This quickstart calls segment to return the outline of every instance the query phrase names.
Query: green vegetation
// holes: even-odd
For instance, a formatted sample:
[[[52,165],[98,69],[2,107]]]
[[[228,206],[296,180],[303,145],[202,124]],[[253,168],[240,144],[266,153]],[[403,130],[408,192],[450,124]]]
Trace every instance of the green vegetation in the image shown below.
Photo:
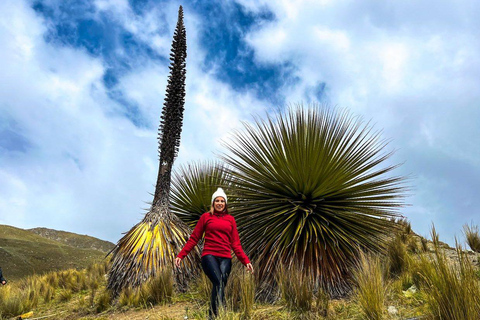
[[[173,212],[193,229],[201,215],[209,210],[211,205],[211,197],[218,187],[227,187],[229,183],[229,178],[224,167],[220,163],[208,162],[203,163],[192,163],[175,170],[172,182],[171,204]],[[230,196],[230,203],[233,199]]]
[[[41,274],[53,270],[62,270],[72,268],[85,268],[95,262],[101,261],[107,253],[93,248],[101,248],[105,245],[105,241],[86,236],[46,229],[43,231],[52,234],[60,234],[59,241],[48,238],[37,234],[31,231],[4,225],[0,225],[0,258],[1,266],[4,271],[4,276],[10,280],[17,280],[33,274]],[[84,243],[84,248],[77,248],[65,243],[67,242]]]
[[[363,319],[376,320],[384,319],[385,308],[386,286],[386,282],[384,278],[380,258],[377,256],[372,256],[368,257],[364,254],[360,254],[353,276],[356,285],[355,286],[354,293],[355,299],[359,305]]]
[[[358,254],[358,249],[379,253],[383,251],[387,240],[397,227],[393,219],[397,217],[397,209],[402,206],[404,193],[404,177],[387,177],[396,166],[383,165],[392,153],[384,152],[387,144],[369,124],[347,113],[316,106],[299,106],[263,120],[257,120],[254,125],[245,124],[245,129],[234,133],[232,141],[226,144],[230,153],[223,156],[235,187],[232,191],[238,200],[232,204],[245,248],[259,264],[259,278],[273,283],[277,265],[292,266],[300,263],[304,271],[320,282],[320,286],[335,296],[341,296],[349,290],[350,265]]]
[[[258,279],[245,271],[244,267],[236,260],[233,266],[226,292],[227,303],[225,308],[218,319],[341,319],[403,319],[417,317],[431,319],[477,320],[480,315],[480,282],[479,269],[472,263],[479,255],[462,251],[460,247],[455,250],[445,248],[441,245],[428,242],[434,251],[414,253],[405,250],[408,262],[395,273],[389,273],[390,255],[359,255],[352,269],[353,282],[350,294],[342,298],[332,298],[298,265],[292,268],[281,267],[276,276],[278,286],[272,303],[264,304],[254,294]],[[206,319],[210,294],[210,282],[202,273],[191,283],[187,293],[180,292],[174,282],[174,276],[171,270],[166,270],[135,289],[127,288],[122,291],[117,299],[112,300],[112,294],[106,287],[109,262],[105,261],[80,270],[70,269],[25,277],[0,288],[0,319],[8,319],[30,311],[34,312],[35,317],[52,316],[48,319],[120,319],[129,320],[150,318],[159,319]],[[434,231],[431,238],[439,239]],[[408,237],[417,237],[412,231]]]
[[[478,226],[471,224],[472,225],[465,224],[464,227],[464,232],[466,239],[466,241],[471,250],[475,252],[480,253],[480,237],[479,230]]]
[[[304,273],[300,265],[293,265],[292,267],[288,268],[282,265],[279,269],[277,276],[282,299],[289,310],[304,313],[311,311],[314,297],[313,289],[314,287],[314,282],[309,273]]]
[[[449,260],[444,251],[438,245],[434,243],[434,254],[430,257],[426,256],[422,256],[417,270],[418,274],[421,278],[421,284],[426,293],[426,297],[431,313],[435,319],[462,319],[469,320],[480,319],[480,283],[478,280],[475,269],[467,255],[458,244],[456,250],[457,255],[455,260]],[[434,227],[432,228],[432,238],[439,239]]]
[[[114,246],[114,244],[108,241],[101,240],[87,235],[81,235],[69,232],[49,229],[47,228],[33,228],[27,230],[45,238],[46,238],[60,242],[75,248],[84,249],[89,249],[98,250],[105,253],[109,252]]]

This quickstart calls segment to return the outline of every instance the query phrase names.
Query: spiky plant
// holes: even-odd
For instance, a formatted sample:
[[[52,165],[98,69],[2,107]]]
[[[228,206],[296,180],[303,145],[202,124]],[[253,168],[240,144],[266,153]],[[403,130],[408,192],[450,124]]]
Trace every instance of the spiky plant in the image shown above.
[[[186,166],[182,166],[177,170],[175,170],[172,181],[171,204],[172,211],[183,221],[193,228],[202,214],[206,212],[210,209],[211,201],[211,197],[218,187],[228,188],[229,184],[229,178],[223,165],[217,162],[205,162],[201,163],[193,163]]]
[[[349,275],[349,264],[353,262],[360,246],[364,251],[379,252],[395,227],[394,219],[398,217],[398,208],[402,206],[405,189],[405,178],[387,176],[397,165],[383,165],[393,152],[384,152],[387,142],[368,124],[348,113],[317,106],[305,108],[300,105],[263,120],[257,120],[254,125],[245,124],[245,130],[236,132],[231,140],[224,143],[230,152],[222,157],[229,166],[238,199],[234,204],[236,217],[242,241],[251,257],[259,263],[258,278],[270,282],[278,265],[291,266],[298,263],[332,295],[343,294],[348,288],[345,275]]]
[[[183,10],[180,5],[178,16],[178,20],[174,35],[170,57],[171,61],[169,76],[159,130],[159,146],[160,162],[154,198],[150,209],[142,221],[137,224],[119,240],[116,246],[112,251],[112,267],[109,273],[108,288],[112,290],[114,296],[118,295],[123,288],[137,286],[167,268],[173,268],[175,257],[188,238],[191,229],[169,210],[169,201],[171,173],[174,160],[177,155],[182,127],[185,97],[186,53],[186,33],[183,21]],[[194,269],[195,260],[199,258],[199,253],[197,248],[184,262],[186,273],[176,273],[177,280],[181,287],[185,285],[186,277],[190,276]]]

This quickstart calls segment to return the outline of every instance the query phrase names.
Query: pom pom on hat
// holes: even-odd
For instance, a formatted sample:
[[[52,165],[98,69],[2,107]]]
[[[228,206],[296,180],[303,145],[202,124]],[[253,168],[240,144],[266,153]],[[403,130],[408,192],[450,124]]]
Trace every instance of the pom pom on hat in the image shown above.
[[[221,188],[219,188],[213,193],[211,202],[213,203],[215,199],[215,198],[219,197],[223,197],[225,201],[226,204],[227,202],[227,197],[223,189]]]

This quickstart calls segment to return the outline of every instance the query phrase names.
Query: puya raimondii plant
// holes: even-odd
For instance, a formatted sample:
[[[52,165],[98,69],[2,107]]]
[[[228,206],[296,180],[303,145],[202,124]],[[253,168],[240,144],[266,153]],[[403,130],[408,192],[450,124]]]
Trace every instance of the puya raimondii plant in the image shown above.
[[[167,268],[173,268],[175,257],[190,234],[190,230],[187,225],[171,212],[169,199],[172,167],[178,152],[182,127],[185,98],[186,58],[186,33],[183,21],[183,9],[180,5],[178,19],[173,39],[170,57],[170,71],[159,129],[159,168],[154,197],[151,207],[142,221],[137,224],[120,239],[111,253],[112,257],[112,267],[109,272],[108,287],[116,297],[124,287],[137,287],[148,279],[155,276]],[[182,273],[176,272],[177,282],[181,288],[194,271],[195,260],[199,258],[200,251],[196,248],[183,262],[184,266]]]

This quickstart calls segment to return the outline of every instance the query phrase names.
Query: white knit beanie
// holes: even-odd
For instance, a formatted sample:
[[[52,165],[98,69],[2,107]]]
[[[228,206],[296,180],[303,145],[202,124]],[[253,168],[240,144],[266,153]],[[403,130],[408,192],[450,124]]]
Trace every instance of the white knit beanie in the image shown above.
[[[227,202],[227,197],[223,189],[221,188],[219,188],[213,193],[211,203],[213,203],[215,199],[215,198],[219,197],[223,197],[225,201],[226,204]]]

